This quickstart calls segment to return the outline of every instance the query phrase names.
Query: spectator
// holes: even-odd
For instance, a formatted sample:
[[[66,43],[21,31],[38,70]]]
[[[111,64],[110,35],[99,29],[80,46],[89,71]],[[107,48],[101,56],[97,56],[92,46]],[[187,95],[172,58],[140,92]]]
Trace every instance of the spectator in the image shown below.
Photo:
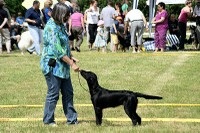
[[[146,18],[145,18],[143,13],[138,9],[133,9],[129,11],[126,16],[125,19],[124,35],[128,34],[127,33],[128,27],[129,22],[130,24],[130,28],[131,40],[131,44],[133,47],[133,53],[136,53],[136,48],[137,50],[138,54],[139,53],[141,48],[142,42],[142,38],[143,34],[144,26],[147,28],[148,28],[146,20]],[[135,37],[136,39],[136,33],[138,33],[137,37],[137,44],[136,42]],[[139,47],[136,47],[136,43],[138,46]]]
[[[77,117],[77,113],[73,105],[73,89],[70,76],[70,66],[75,72],[79,72],[79,67],[75,64],[73,60],[78,61],[77,59],[73,58],[73,57],[70,51],[70,48],[68,40],[68,36],[65,31],[64,22],[68,19],[70,12],[69,14],[69,10],[64,3],[57,3],[54,7],[52,11],[52,19],[49,20],[44,29],[44,48],[42,53],[41,62],[40,61],[42,71],[45,77],[48,89],[46,97],[45,107],[44,108],[44,112],[43,123],[48,125],[51,126],[57,126],[55,122],[54,114],[57,102],[59,98],[59,93],[61,89],[62,98],[62,102],[64,113],[67,119],[67,124],[78,124]]]
[[[110,1],[108,1],[107,6],[103,8],[100,16],[100,19],[104,21],[104,26],[107,37],[106,36],[107,40],[107,43],[111,41],[110,49],[112,50],[112,41],[110,39],[110,30],[112,26],[113,22],[113,18],[115,15],[115,10],[112,6],[113,3]]]
[[[16,19],[16,15],[14,14],[12,14],[11,17],[11,27],[17,25]]]
[[[179,39],[180,33],[179,35],[178,21],[175,17],[175,15],[173,14],[171,14],[170,17],[168,24],[170,34],[172,35],[176,35]]]
[[[161,52],[165,52],[164,51],[166,44],[166,36],[168,28],[168,14],[166,10],[165,9],[165,3],[161,2],[157,4],[159,5],[157,6],[158,10],[156,14],[155,18],[153,18],[152,23],[155,24],[155,52],[158,52],[159,49],[161,49]]]
[[[105,50],[106,44],[106,35],[104,29],[105,31],[104,25],[104,21],[103,20],[99,20],[98,25],[97,33],[96,38],[94,44],[94,46],[98,48],[98,52],[100,49],[101,48],[102,48],[102,52],[105,52],[106,48]]]
[[[85,34],[85,29],[83,17],[83,14],[80,13],[80,10],[78,6],[77,5],[74,9],[74,13],[70,16],[69,25],[69,34],[73,34],[71,35],[75,37],[73,38],[76,39],[76,44],[75,48],[77,52],[80,52],[80,47],[83,41],[83,37],[82,33],[84,32]],[[70,32],[72,29],[72,33]]]
[[[116,14],[116,16],[118,16],[122,18],[122,21],[119,23],[122,24],[124,23],[124,19],[125,15],[123,13],[121,3],[120,4],[119,2],[115,4]]]
[[[27,50],[31,55],[36,49],[36,54],[39,55],[40,55],[40,48],[41,38],[42,40],[41,35],[41,28],[42,26],[41,13],[39,9],[40,5],[40,2],[36,0],[33,3],[33,7],[32,7],[26,11],[25,18],[26,22],[28,22],[28,27],[29,31],[31,34],[33,38],[33,46]]]
[[[129,6],[128,8],[129,0],[124,0],[123,4],[121,9],[122,9],[124,15],[125,15],[129,12],[128,11]]]
[[[189,17],[192,15],[192,1],[190,0],[186,0],[185,7],[183,8],[182,9],[178,19],[179,19],[178,22],[179,22],[180,38],[179,50],[184,50],[184,46],[186,37],[186,33],[187,19]]]
[[[75,12],[73,12],[73,8],[77,6],[76,0],[71,0],[71,4],[69,1],[65,0],[61,0],[59,1],[63,3],[69,8],[70,12],[70,16],[71,15]],[[74,45],[74,36],[71,34],[69,36],[69,41],[71,49],[72,50],[74,51],[75,50]],[[70,18],[68,22],[66,22],[66,29],[68,33],[73,33],[71,32],[73,31],[69,31],[69,24]]]
[[[200,43],[200,0],[197,0],[196,5],[194,9],[194,13],[193,14],[196,19],[196,31],[197,35],[198,43]],[[200,48],[200,47],[199,46],[199,48]]]
[[[4,10],[3,7],[5,3],[4,0],[0,0],[0,54],[2,54],[2,45],[3,41],[2,37],[3,37],[5,38],[7,53],[10,54],[11,46],[10,37],[10,33],[8,27],[9,29],[8,22],[8,15],[7,11]]]
[[[53,5],[53,1],[51,0],[46,0],[44,3],[43,13],[44,15],[44,23],[46,24],[51,17],[52,8],[50,7]]]
[[[86,31],[87,41],[88,47],[91,51],[91,45],[89,41],[90,38],[88,26],[89,25],[88,18],[88,14],[87,16],[88,10],[91,10],[89,9],[93,7],[93,2],[95,1],[91,0],[90,3],[90,4],[89,8],[85,10],[84,17],[84,22],[86,26]],[[90,19],[90,18],[89,17],[89,19]]]
[[[23,26],[24,21],[25,23],[25,18],[23,17],[21,12],[18,12],[18,18],[17,16],[16,21],[22,28]]]
[[[119,16],[115,16],[114,22],[111,29],[110,34],[111,32],[111,40],[113,41],[113,45],[112,52],[116,52],[118,48],[119,40],[118,41],[119,28],[119,24],[122,20],[123,19]]]
[[[99,14],[100,16],[99,12],[99,8],[97,6],[97,2],[98,1],[94,0],[92,2],[92,7],[88,9],[86,13],[87,13],[87,19],[89,34],[90,38],[89,39],[90,47],[89,45],[90,49],[92,49],[93,43],[94,43],[97,32],[97,24],[99,20]]]

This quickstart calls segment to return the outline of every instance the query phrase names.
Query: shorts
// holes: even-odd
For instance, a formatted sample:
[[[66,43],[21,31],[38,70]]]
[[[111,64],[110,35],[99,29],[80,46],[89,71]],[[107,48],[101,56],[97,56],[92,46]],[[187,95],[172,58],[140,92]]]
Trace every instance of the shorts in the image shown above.
[[[111,38],[113,42],[114,45],[119,44],[118,37],[116,34],[111,34]]]

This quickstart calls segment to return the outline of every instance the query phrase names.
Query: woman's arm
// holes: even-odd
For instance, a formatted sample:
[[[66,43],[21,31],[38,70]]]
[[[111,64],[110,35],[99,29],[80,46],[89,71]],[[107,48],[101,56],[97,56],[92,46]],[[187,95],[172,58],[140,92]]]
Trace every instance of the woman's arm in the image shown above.
[[[83,17],[81,17],[81,22],[84,33],[86,32],[84,22]]]
[[[68,21],[69,25],[69,32],[68,30],[70,36],[71,34],[71,30],[72,24],[71,19],[70,17]]]
[[[71,66],[72,69],[77,72],[79,71],[79,67],[74,63],[73,59],[71,59],[67,56],[66,55],[61,58],[62,60],[63,61]]]
[[[84,21],[87,25],[87,13],[85,12],[84,17]]]

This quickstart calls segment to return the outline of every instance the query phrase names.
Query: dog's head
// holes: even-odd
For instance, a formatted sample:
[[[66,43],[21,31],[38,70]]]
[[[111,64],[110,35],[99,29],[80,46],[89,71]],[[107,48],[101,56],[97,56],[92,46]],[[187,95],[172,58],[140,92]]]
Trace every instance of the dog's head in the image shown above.
[[[93,89],[94,89],[98,86],[98,82],[96,74],[90,71],[81,70],[80,73],[82,76],[87,82],[90,90]]]

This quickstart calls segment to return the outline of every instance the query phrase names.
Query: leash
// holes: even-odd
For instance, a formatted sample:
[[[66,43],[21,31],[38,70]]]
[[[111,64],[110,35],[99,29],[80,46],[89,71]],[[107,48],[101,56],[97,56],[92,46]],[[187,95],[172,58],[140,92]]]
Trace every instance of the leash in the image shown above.
[[[80,86],[86,91],[89,92],[86,88],[84,88],[80,81],[80,78],[79,73],[81,72],[78,72],[78,77]]]

